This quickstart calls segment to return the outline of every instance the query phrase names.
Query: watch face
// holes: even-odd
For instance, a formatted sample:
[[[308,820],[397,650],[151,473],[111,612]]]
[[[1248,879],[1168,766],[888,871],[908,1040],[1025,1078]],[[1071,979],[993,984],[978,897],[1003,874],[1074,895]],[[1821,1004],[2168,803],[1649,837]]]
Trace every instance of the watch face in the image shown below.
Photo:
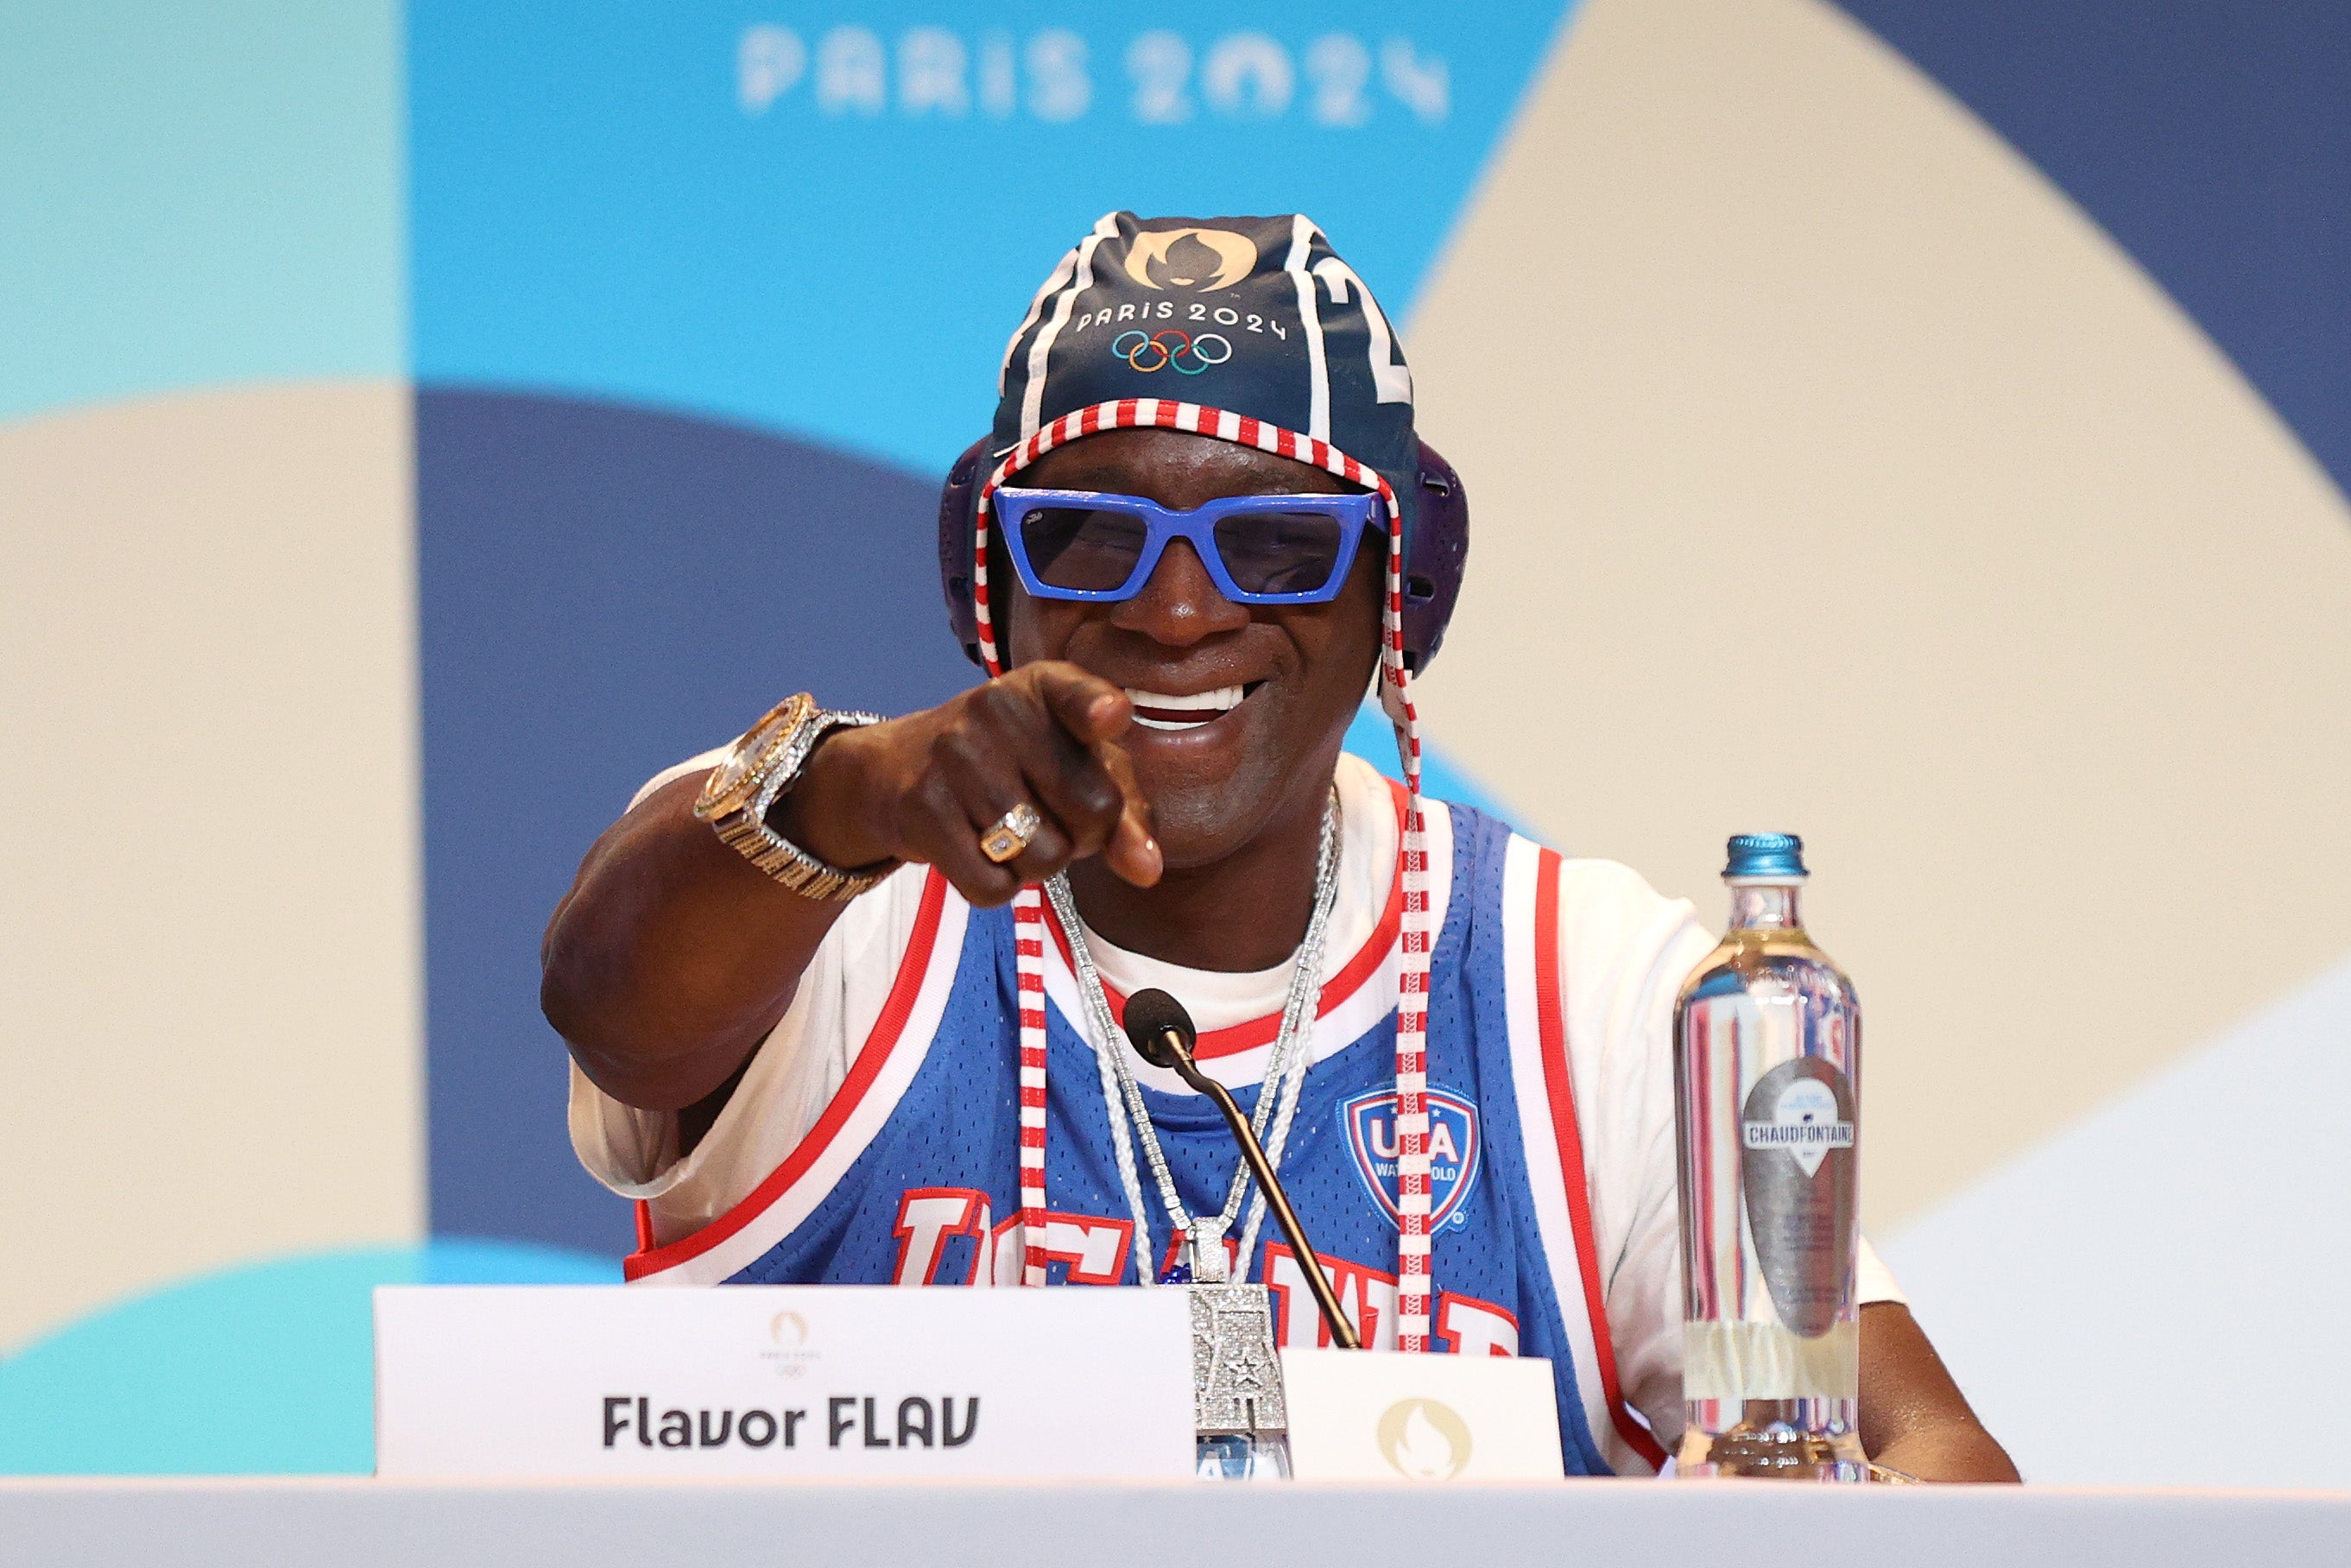
[[[796,699],[780,706],[743,738],[709,778],[702,798],[705,807],[717,811],[732,810],[743,804],[778,746],[806,717],[806,705]]]

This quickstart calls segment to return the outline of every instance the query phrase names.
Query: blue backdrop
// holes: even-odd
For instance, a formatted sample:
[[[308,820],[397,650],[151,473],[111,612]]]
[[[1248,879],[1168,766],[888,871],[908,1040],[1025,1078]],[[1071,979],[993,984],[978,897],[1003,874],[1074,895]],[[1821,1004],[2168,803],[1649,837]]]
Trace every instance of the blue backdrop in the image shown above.
[[[68,443],[67,413],[152,395],[366,377],[413,381],[423,776],[430,1232],[423,1247],[350,1246],[193,1276],[160,1262],[137,1296],[51,1325],[0,1364],[0,1470],[364,1469],[370,1458],[366,1290],[398,1280],[610,1278],[632,1235],[627,1209],[580,1172],[564,1130],[565,1055],[536,1009],[538,936],[585,848],[651,772],[723,740],[789,690],[893,711],[927,704],[972,678],[939,614],[930,534],[939,471],[988,420],[1002,347],[1049,266],[1102,212],[1310,212],[1398,317],[1405,316],[1575,7],[1570,0],[1432,8],[1395,0],[1082,9],[1012,0],[985,5],[410,0],[341,7],[116,0],[94,7],[17,7],[0,39],[0,409],[10,441]],[[2084,209],[2227,352],[2339,486],[2351,483],[2351,8],[2331,0],[2162,7],[2110,0],[1843,0],[1843,8],[1967,107]],[[1393,767],[1384,727],[1366,719],[1350,745]],[[1436,755],[1433,793],[1476,796]]]

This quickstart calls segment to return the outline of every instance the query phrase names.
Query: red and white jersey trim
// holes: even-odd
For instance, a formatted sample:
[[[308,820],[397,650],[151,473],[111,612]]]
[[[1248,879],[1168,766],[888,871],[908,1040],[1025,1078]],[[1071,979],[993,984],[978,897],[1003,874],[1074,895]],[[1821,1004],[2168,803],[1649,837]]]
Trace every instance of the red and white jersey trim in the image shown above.
[[[1317,1063],[1360,1039],[1396,1008],[1403,888],[1399,830],[1398,871],[1391,878],[1384,915],[1363,943],[1334,969],[1326,962],[1326,978],[1309,1059]],[[1280,1021],[1277,1012],[1200,1035],[1196,1054],[1205,1073],[1230,1089],[1261,1082]],[[1453,825],[1450,810],[1432,801],[1426,810],[1430,933],[1442,929],[1452,885]],[[1047,925],[1054,938],[1047,948],[1045,976],[1048,998],[1082,1040],[1092,1039],[1066,937],[1049,911]],[[1182,1096],[1195,1093],[1174,1071],[1134,1062],[1138,1081],[1150,1088]],[[1407,798],[1394,779],[1384,779],[1401,824]],[[1104,984],[1114,1016],[1123,1017],[1124,996]]]
[[[1663,1465],[1664,1454],[1644,1421],[1623,1398],[1606,1312],[1605,1292],[1592,1226],[1587,1171],[1571,1076],[1562,977],[1559,909],[1562,862],[1558,854],[1513,834],[1506,851],[1502,899],[1506,944],[1506,1013],[1514,1090],[1537,1224],[1573,1355],[1588,1429],[1604,1458],[1618,1474],[1653,1474]]]
[[[884,1126],[928,1053],[956,978],[970,909],[935,870],[926,874],[915,925],[889,998],[843,1082],[807,1135],[757,1188],[705,1227],[667,1246],[639,1252],[624,1261],[624,1275],[632,1284],[696,1285],[721,1283],[764,1255],[805,1221]]]

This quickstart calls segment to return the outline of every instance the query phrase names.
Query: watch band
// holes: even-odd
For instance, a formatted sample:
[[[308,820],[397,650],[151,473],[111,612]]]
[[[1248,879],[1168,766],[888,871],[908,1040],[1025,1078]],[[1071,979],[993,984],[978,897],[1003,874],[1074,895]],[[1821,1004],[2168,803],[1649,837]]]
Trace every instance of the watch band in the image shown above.
[[[814,747],[835,728],[866,727],[882,721],[881,715],[858,711],[819,709],[810,693],[788,698],[738,740],[729,758],[714,771],[694,810],[697,819],[710,823],[719,839],[778,883],[799,895],[816,900],[848,901],[872,888],[896,867],[893,864],[855,871],[832,867],[774,831],[765,820],[775,800],[789,789]],[[755,747],[759,755],[745,756],[746,748]]]

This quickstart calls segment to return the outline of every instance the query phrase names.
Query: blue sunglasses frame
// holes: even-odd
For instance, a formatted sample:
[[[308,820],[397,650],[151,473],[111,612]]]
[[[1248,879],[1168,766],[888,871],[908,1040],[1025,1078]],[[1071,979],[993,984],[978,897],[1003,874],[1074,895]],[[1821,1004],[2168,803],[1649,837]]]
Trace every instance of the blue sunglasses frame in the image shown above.
[[[1219,497],[1190,510],[1169,509],[1147,498],[1102,492],[1002,486],[988,497],[1006,549],[1023,588],[1034,598],[1088,602],[1118,602],[1138,596],[1172,540],[1188,541],[1222,595],[1234,603],[1257,605],[1320,604],[1335,600],[1345,585],[1365,529],[1381,518],[1381,497],[1377,493],[1271,495]],[[1321,588],[1301,592],[1249,592],[1238,588],[1227,569],[1215,538],[1216,524],[1230,517],[1265,511],[1308,512],[1332,519],[1341,526],[1340,542],[1331,575]],[[1118,588],[1108,590],[1069,590],[1044,583],[1029,561],[1020,526],[1032,512],[1048,507],[1074,507],[1133,517],[1145,524],[1145,539],[1131,576]]]

